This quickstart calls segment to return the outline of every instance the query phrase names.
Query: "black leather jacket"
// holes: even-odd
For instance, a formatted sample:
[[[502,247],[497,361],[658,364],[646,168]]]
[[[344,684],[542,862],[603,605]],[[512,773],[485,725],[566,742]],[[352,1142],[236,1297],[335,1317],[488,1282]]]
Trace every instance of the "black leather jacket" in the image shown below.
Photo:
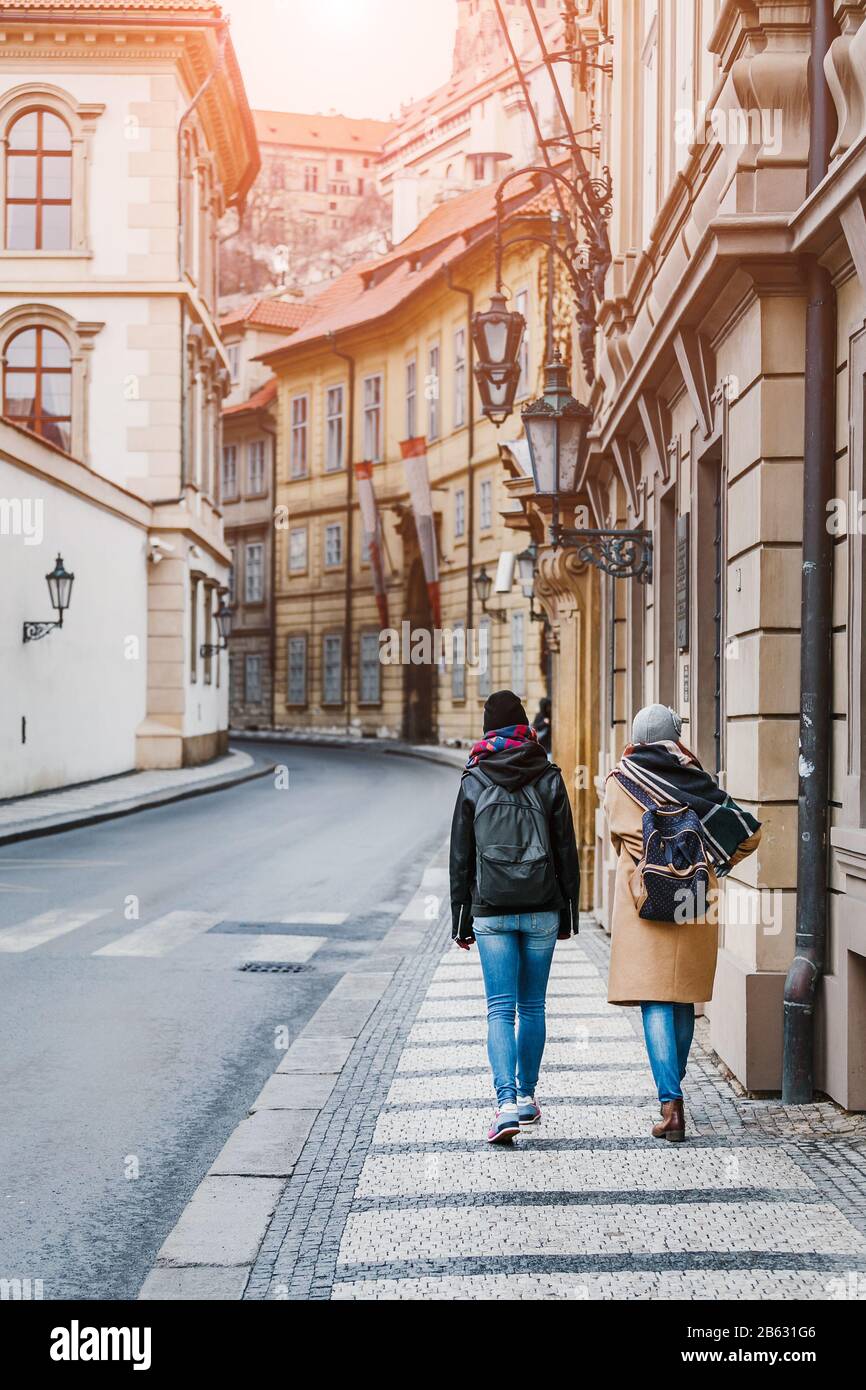
[[[557,884],[556,898],[544,903],[528,903],[512,911],[536,912],[558,910],[560,914],[560,937],[567,937],[578,930],[579,910],[579,863],[570,804],[560,769],[549,761],[536,742],[485,757],[482,768],[487,776],[509,790],[532,782],[548,811],[548,823]],[[450,877],[452,916],[452,939],[473,940],[472,921],[474,917],[500,915],[503,909],[487,904],[479,897],[476,882],[476,850],[474,828],[475,805],[483,789],[482,781],[467,770],[463,774],[453,816],[450,846]]]

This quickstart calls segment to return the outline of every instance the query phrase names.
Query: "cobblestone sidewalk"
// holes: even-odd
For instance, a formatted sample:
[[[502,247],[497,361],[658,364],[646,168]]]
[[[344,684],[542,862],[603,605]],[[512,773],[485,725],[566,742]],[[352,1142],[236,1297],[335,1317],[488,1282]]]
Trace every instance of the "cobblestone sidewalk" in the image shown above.
[[[788,1111],[776,1102],[750,1101],[736,1095],[698,1033],[685,1087],[691,1142],[673,1147],[648,1136],[658,1110],[640,1034],[639,1013],[606,1004],[607,937],[589,920],[577,940],[557,945],[550,988],[548,1043],[539,1091],[545,1118],[508,1148],[490,1149],[483,1141],[493,1102],[484,1046],[484,999],[478,956],[452,950],[443,925],[403,962],[352,1054],[286,1188],[248,1282],[245,1298],[334,1299],[841,1299],[866,1299],[866,1125],[862,1117],[845,1117],[830,1103]]]

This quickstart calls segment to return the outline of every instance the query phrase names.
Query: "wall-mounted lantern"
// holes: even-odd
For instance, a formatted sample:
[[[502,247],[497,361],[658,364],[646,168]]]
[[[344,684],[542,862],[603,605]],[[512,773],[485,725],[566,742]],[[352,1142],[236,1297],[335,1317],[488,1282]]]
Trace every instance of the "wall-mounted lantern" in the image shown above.
[[[58,617],[52,621],[35,621],[25,620],[23,626],[23,643],[40,639],[56,628],[63,628],[63,614],[69,608],[74,575],[66,570],[61,556],[58,552],[54,570],[45,576],[48,585],[51,604]]]
[[[215,644],[205,643],[200,646],[199,653],[201,657],[208,657],[219,653],[227,648],[232,629],[233,611],[223,598],[216,614],[216,620],[221,642]]]
[[[506,614],[497,610],[488,610],[487,604],[491,594],[493,583],[492,577],[488,573],[484,565],[475,577],[474,582],[475,591],[480,604],[482,613],[491,620],[502,622],[506,621]]]

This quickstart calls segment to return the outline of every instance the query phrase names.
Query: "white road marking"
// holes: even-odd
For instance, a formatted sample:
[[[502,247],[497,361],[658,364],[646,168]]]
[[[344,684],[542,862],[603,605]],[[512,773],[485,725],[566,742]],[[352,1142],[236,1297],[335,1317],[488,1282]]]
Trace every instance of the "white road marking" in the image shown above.
[[[180,910],[163,915],[92,953],[96,956],[158,957],[178,948],[222,920],[222,914]]]
[[[263,934],[249,938],[249,945],[245,946],[242,959],[249,961],[300,963],[307,961],[329,939],[325,937],[280,935],[276,934]]]
[[[109,913],[111,908],[73,912],[66,909],[55,909],[15,925],[0,929],[0,952],[21,952],[28,951],[79,928]]]

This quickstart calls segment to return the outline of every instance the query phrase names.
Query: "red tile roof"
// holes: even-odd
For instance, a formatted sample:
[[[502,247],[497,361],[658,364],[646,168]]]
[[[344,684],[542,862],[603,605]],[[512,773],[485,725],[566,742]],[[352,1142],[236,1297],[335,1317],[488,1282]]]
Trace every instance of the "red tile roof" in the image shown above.
[[[257,136],[261,144],[275,144],[313,149],[353,151],[370,154],[379,153],[384,141],[394,128],[394,122],[371,119],[356,119],[337,114],[329,115],[254,110],[253,115]]]
[[[264,297],[253,297],[232,310],[219,321],[221,330],[244,323],[268,329],[287,330],[302,327],[317,311],[311,302],[297,300],[286,300]]]
[[[327,334],[378,320],[389,313],[437,275],[444,265],[462,254],[470,243],[470,234],[481,228],[492,229],[496,185],[490,185],[447,201],[427,217],[415,231],[386,256],[348,270],[309,303],[316,313],[300,330],[260,355],[260,360],[273,364],[284,352],[324,338]],[[542,211],[551,197],[538,175],[528,174],[509,183],[504,203],[508,212],[520,208],[532,212]]]
[[[273,402],[276,396],[276,378],[271,378],[266,383],[250,396],[247,400],[223,407],[222,412],[223,417],[231,415],[233,416],[256,411],[265,408]]]

